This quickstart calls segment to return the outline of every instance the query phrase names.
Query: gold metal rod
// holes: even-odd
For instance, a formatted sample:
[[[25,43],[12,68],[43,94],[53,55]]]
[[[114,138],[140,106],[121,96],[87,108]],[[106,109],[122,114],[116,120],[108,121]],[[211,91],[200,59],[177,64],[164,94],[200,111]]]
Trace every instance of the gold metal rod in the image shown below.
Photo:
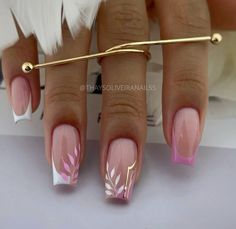
[[[107,50],[106,51],[106,52],[110,52],[111,51],[125,48],[129,48],[137,46],[146,46],[163,45],[170,44],[187,43],[199,42],[206,41],[211,41],[212,39],[212,37],[210,36],[206,36],[204,37],[197,37],[187,38],[175,39],[163,40],[153,41],[149,41],[133,42],[127,43],[120,45],[115,46]]]
[[[112,51],[118,49],[134,47],[139,46],[148,45],[146,46],[161,45],[171,44],[186,43],[192,43],[208,41],[215,45],[220,43],[222,40],[222,35],[218,33],[215,33],[211,36],[194,37],[186,38],[182,38],[172,39],[153,41],[149,41],[133,42],[127,43],[120,45],[115,46],[105,51],[108,51],[106,52]]]
[[[38,69],[43,67],[47,67],[57,65],[67,64],[73,62],[85,60],[94,59],[96,58],[108,56],[117,54],[130,53],[142,53],[146,52],[144,50],[132,49],[122,49],[120,50],[113,50],[108,52],[104,52],[93,54],[83,56],[72,58],[67,59],[63,60],[56,61],[40,64],[34,65],[34,69]]]
[[[25,73],[30,73],[32,70],[37,69],[53,66],[57,66],[66,64],[78,61],[88,60],[102,57],[114,55],[129,53],[140,53],[149,56],[149,54],[148,52],[144,50],[134,49],[122,49],[118,50],[115,50],[107,52],[107,51],[99,53],[92,54],[88,55],[71,58],[55,61],[39,64],[33,65],[33,64],[29,62],[25,62],[22,66],[22,71]]]
[[[91,59],[114,55],[128,53],[140,53],[144,54],[149,57],[150,53],[147,51],[141,49],[137,49],[137,46],[143,46],[164,45],[168,44],[187,43],[200,42],[209,41],[213,44],[217,44],[221,42],[222,38],[221,34],[216,33],[211,36],[193,37],[188,38],[170,39],[166,40],[150,41],[132,42],[120,45],[115,46],[103,52],[82,56],[67,59],[50,62],[39,64],[34,65],[31,63],[27,62],[22,65],[22,69],[24,73],[28,73],[30,72],[34,69],[38,69],[47,67],[52,66],[56,66],[84,60],[89,60]]]

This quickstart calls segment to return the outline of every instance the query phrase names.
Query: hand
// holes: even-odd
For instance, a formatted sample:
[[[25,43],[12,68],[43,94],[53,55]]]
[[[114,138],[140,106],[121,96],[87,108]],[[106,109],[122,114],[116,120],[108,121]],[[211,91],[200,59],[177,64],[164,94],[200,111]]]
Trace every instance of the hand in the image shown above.
[[[129,200],[131,196],[134,184],[140,173],[146,134],[146,95],[145,90],[132,90],[133,86],[140,88],[144,88],[146,81],[146,57],[139,54],[126,54],[102,58],[101,62],[103,86],[109,85],[111,90],[103,90],[103,96],[101,127],[101,173],[105,180],[107,197]],[[208,49],[207,43],[201,43],[171,45],[163,47],[164,69],[163,98],[163,115],[164,131],[167,142],[172,148],[173,162],[192,165],[194,161],[204,125],[208,98],[207,85],[207,71]],[[46,76],[44,126],[45,132],[45,150],[48,161],[52,164],[54,184],[66,184],[73,185],[77,183],[79,167],[85,155],[86,127],[86,91],[79,89],[86,84],[87,65],[85,61],[66,65],[47,68]],[[16,120],[31,118],[31,107],[33,112],[37,109],[40,99],[39,74],[36,70],[28,75],[21,74],[21,64],[27,60],[33,63],[38,63],[37,43],[33,37],[27,38],[21,37],[20,41],[12,47],[3,52],[3,70],[9,96]],[[127,42],[148,40],[149,35],[148,18],[145,0],[116,0],[103,3],[98,16],[98,48],[103,51],[115,45]],[[206,0],[156,0],[148,2],[148,6],[152,6],[152,12],[159,16],[162,39],[198,36],[203,36],[211,34],[211,21]],[[46,61],[50,61],[88,54],[91,35],[90,31],[84,28],[75,40],[72,39],[67,27],[63,25],[63,34],[64,44],[56,54],[46,57]],[[218,0],[212,0],[209,4],[214,16],[217,12],[221,15],[230,4],[235,5],[233,1],[222,1],[222,7],[216,7],[213,3]],[[236,26],[220,22],[216,17],[212,19],[214,25],[229,28],[235,28]]]

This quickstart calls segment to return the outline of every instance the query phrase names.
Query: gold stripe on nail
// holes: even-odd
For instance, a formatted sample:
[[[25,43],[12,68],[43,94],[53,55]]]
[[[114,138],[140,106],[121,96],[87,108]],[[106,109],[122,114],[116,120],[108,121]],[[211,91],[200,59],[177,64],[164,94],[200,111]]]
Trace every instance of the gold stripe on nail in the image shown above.
[[[124,198],[128,198],[126,197],[130,194],[128,193],[130,188],[129,185],[133,185],[131,183],[132,174],[133,175],[135,171],[135,167],[137,162],[136,161],[132,164],[134,165],[129,166],[127,172],[125,184],[124,191]]]

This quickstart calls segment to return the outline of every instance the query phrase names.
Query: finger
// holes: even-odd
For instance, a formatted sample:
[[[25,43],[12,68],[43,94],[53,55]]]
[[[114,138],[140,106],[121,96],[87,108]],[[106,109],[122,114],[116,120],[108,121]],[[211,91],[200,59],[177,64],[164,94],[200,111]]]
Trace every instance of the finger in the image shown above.
[[[37,108],[39,104],[40,100],[40,92],[39,73],[38,71],[34,71],[29,74],[25,75],[21,70],[21,66],[24,62],[29,61],[33,63],[38,63],[37,43],[34,37],[25,38],[19,31],[20,37],[19,41],[11,47],[4,50],[2,57],[2,66],[4,78],[7,89],[8,95],[13,111],[14,121],[17,122],[21,120],[30,120],[32,115],[32,111],[34,112]]]
[[[236,7],[236,1],[234,0],[208,0],[209,7],[210,9],[212,24],[213,27],[216,28],[222,29],[235,30],[236,28],[236,13],[235,15]]]
[[[45,106],[45,114],[44,118],[45,136],[46,155],[53,167],[53,181],[54,185],[62,184],[73,185],[77,184],[79,167],[84,155],[86,135],[86,90],[80,90],[80,85],[86,85],[87,62],[83,61],[55,67],[48,68],[46,71]],[[85,55],[88,53],[90,41],[90,31],[86,29],[82,29],[82,30],[76,39],[72,38],[66,25],[63,29],[63,46],[57,53],[52,56],[47,56],[47,61],[51,61],[63,59],[76,56]]]
[[[109,198],[115,198],[129,200],[131,195],[134,183],[140,171],[146,134],[146,94],[144,88],[146,84],[145,73],[146,75],[146,56],[139,54],[123,54],[125,55],[107,57],[102,60],[102,73],[103,77],[102,81],[104,85],[101,126],[101,170],[102,174],[105,178],[106,188],[106,196]],[[100,50],[105,50],[119,44],[132,41],[140,41],[148,39],[148,23],[146,9],[144,0],[131,0],[128,2],[125,0],[109,1],[102,5],[99,13],[98,28],[98,42]]]
[[[176,45],[164,46],[163,50],[164,60],[163,106],[163,112],[164,130],[167,141],[172,147],[173,162],[187,164],[193,164],[203,128],[207,105],[208,96],[207,87],[208,44],[204,42],[203,43],[181,44]],[[158,12],[160,17],[161,33],[162,39],[198,36],[210,35],[210,22],[207,4],[206,0],[181,0],[177,1],[171,0],[165,1],[157,1]]]

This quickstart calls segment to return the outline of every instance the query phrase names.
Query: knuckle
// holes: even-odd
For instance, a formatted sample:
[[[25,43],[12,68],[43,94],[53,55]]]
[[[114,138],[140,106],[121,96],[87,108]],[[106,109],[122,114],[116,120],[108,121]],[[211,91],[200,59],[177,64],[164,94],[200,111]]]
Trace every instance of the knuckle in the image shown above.
[[[105,119],[106,118],[135,118],[141,120],[146,119],[146,111],[145,98],[138,98],[138,96],[128,92],[117,92],[110,96],[110,97],[106,103],[103,114]]]
[[[204,79],[200,73],[194,72],[196,71],[185,69],[187,70],[182,70],[178,72],[175,73],[175,76],[173,82],[174,85],[173,85],[177,90],[184,91],[184,92],[189,91],[193,94],[199,94],[205,96],[207,92],[207,83],[202,79]]]
[[[82,95],[79,93],[77,92],[79,91],[77,87],[78,86],[67,86],[62,85],[58,86],[54,86],[50,91],[46,90],[45,97],[45,101],[47,105],[52,106],[50,105],[67,104],[80,104],[80,103],[82,99]]]
[[[184,31],[185,31],[186,35],[191,36],[191,35],[195,36],[197,34],[201,35],[204,34],[204,35],[209,33],[210,29],[210,19],[207,4],[205,0],[186,0],[174,1],[172,0],[171,3],[172,4],[171,11],[172,19],[171,23],[172,23],[176,25],[175,29],[180,33]]]
[[[106,24],[105,28],[106,28],[109,38],[113,43],[117,43],[130,42],[140,40],[147,39],[148,35],[148,24],[146,19],[145,11],[140,10],[140,9],[135,2],[116,2],[116,1],[112,3],[111,8],[106,14],[105,20]]]

